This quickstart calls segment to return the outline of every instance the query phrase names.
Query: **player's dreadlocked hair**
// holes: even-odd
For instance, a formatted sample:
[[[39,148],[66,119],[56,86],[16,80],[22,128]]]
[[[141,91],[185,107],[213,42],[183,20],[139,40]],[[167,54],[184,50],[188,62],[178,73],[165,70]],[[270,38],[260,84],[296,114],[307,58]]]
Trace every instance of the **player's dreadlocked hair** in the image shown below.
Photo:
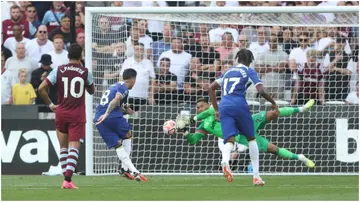
[[[243,65],[249,66],[252,62],[254,59],[253,53],[249,50],[247,49],[240,49],[242,50],[238,51],[235,57],[236,60],[237,58],[238,63],[245,64]]]

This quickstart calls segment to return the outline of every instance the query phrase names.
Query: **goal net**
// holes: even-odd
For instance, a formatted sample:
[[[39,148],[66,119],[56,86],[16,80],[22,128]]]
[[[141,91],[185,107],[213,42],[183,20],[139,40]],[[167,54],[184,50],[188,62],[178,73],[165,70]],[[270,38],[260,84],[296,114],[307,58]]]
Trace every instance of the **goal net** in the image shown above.
[[[240,7],[235,9],[231,8],[185,8],[148,9],[120,8],[86,8],[86,65],[93,73],[96,91],[93,96],[87,96],[86,175],[104,175],[118,173],[119,161],[114,150],[108,150],[92,121],[96,106],[100,103],[104,92],[111,85],[119,81],[123,70],[129,68],[136,69],[138,76],[134,88],[130,91],[129,102],[135,105],[136,113],[126,118],[133,127],[131,160],[142,173],[163,174],[220,174],[221,153],[218,147],[218,139],[209,134],[194,145],[189,143],[182,135],[165,135],[162,131],[162,125],[166,120],[175,119],[178,114],[183,113],[194,115],[197,113],[197,99],[208,98],[207,91],[210,84],[228,68],[237,64],[235,54],[242,48],[250,48],[256,60],[250,65],[257,71],[267,90],[275,99],[280,107],[300,107],[310,99],[316,99],[315,106],[308,112],[295,114],[288,117],[281,117],[266,124],[258,133],[279,147],[287,149],[297,154],[303,154],[316,163],[315,169],[308,169],[301,161],[281,158],[269,153],[260,152],[260,173],[277,174],[355,174],[359,172],[358,103],[358,24],[358,10],[352,7],[314,7],[253,8]],[[246,97],[253,114],[270,109],[269,104],[257,94],[254,87],[249,87]],[[235,174],[251,173],[251,169],[248,151],[239,153],[232,161],[232,168]],[[191,126],[190,131],[194,134],[199,123],[195,126]]]

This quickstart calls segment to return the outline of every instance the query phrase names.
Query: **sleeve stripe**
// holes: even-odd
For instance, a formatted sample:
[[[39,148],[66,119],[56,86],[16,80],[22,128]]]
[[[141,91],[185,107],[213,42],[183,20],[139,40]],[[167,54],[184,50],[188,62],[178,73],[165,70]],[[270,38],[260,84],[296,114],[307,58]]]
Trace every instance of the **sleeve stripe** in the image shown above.
[[[209,133],[203,130],[196,130],[196,133],[201,133],[207,135]]]
[[[46,83],[50,86],[52,86],[53,85],[49,79],[47,78],[45,78]]]

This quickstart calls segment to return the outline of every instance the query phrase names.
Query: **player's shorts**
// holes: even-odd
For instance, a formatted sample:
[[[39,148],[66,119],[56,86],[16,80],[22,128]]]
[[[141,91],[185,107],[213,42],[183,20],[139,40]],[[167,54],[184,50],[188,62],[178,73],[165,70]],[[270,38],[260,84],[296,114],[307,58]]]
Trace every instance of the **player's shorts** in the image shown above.
[[[253,138],[255,134],[254,125],[254,124],[250,111],[247,107],[243,106],[239,106],[235,108],[233,107],[220,107],[219,111],[220,115],[220,120],[225,144],[230,137],[238,135],[240,133],[244,135],[249,138]]]
[[[127,134],[131,129],[131,125],[129,124],[128,123],[126,119],[122,117],[115,117],[113,118],[109,118],[104,120],[101,124],[97,125],[96,126],[98,130],[100,135],[108,147],[108,148],[112,148],[117,146],[119,141],[125,139]]]
[[[258,113],[252,115],[252,120],[253,118],[255,132],[256,132],[261,129],[265,126],[267,122],[266,121],[266,116],[267,112],[266,111],[262,111]]]
[[[82,143],[84,142],[85,134],[85,123],[81,123],[67,122],[56,121],[55,124],[57,130],[63,133],[67,133],[69,137],[68,140],[70,142],[74,141],[78,141]]]
[[[268,145],[269,141],[265,138],[261,136],[260,136],[257,134],[255,134],[255,137],[259,150],[263,152],[267,152],[268,150]],[[244,145],[248,147],[249,145],[248,146],[248,141],[246,137],[242,135],[239,135],[235,137],[235,141],[239,144],[240,144]]]

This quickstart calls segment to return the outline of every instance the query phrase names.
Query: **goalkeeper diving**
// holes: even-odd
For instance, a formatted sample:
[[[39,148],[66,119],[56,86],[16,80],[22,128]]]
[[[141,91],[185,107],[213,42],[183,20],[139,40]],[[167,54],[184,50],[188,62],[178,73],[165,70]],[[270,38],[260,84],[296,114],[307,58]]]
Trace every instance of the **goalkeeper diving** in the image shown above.
[[[179,115],[176,120],[176,129],[178,133],[183,133],[187,140],[191,144],[195,144],[207,135],[210,134],[214,135],[219,138],[223,138],[223,136],[220,122],[216,120],[214,108],[209,104],[207,99],[203,98],[197,99],[197,115],[191,118],[189,116]],[[264,128],[267,123],[278,118],[275,111],[262,111],[252,115],[255,129],[255,138],[260,151],[273,154],[284,159],[299,160],[303,162],[308,168],[315,168],[315,163],[307,158],[302,154],[296,154],[284,148],[278,147],[265,138],[259,135],[258,131]],[[303,107],[287,107],[279,108],[279,117],[287,117],[297,113],[306,112],[311,108],[315,101],[311,99]],[[235,137],[235,142],[239,144],[237,151],[242,152],[248,148],[248,139],[243,135],[240,134]],[[195,133],[189,133],[187,130],[187,126],[191,123],[193,123],[197,121],[202,121]],[[219,149],[221,150],[224,145],[222,141],[219,141]]]

